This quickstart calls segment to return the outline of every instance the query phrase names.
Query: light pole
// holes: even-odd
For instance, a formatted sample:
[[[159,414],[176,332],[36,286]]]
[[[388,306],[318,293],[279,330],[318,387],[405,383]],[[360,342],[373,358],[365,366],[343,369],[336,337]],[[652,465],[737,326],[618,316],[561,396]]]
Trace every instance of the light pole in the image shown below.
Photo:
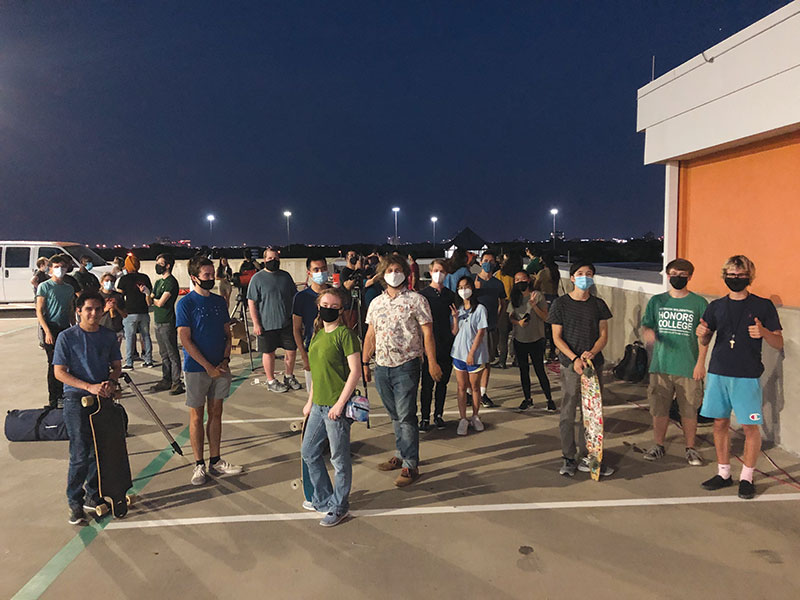
[[[213,214],[209,214],[205,217],[209,224],[209,229],[210,235],[213,239],[213,224],[215,220],[215,216]]]
[[[553,244],[553,249],[555,252],[556,244],[556,216],[559,212],[557,208],[553,208],[549,211],[553,217],[553,228],[552,232]]]
[[[435,247],[436,244],[436,224],[438,220],[438,217],[434,216],[432,216],[430,220],[431,220],[432,224],[433,234],[432,242]]]
[[[289,210],[283,212],[283,214],[286,218],[287,228],[287,249],[290,245],[290,218],[292,214]]]
[[[393,207],[392,210],[394,214],[395,230],[395,234],[394,239],[395,245],[397,245],[399,240],[398,239],[398,214],[401,208],[397,207]]]

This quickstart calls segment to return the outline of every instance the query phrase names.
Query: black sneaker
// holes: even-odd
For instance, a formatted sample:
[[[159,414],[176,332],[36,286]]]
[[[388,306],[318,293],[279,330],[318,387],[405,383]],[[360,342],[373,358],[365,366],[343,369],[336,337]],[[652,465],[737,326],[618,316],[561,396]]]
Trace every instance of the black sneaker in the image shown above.
[[[419,423],[419,430],[422,432],[426,432],[430,430],[430,421],[427,419],[421,419]]]
[[[547,412],[554,413],[557,411],[557,407],[552,399],[548,400],[547,399],[546,410]]]
[[[171,382],[164,380],[160,380],[150,388],[151,393],[156,393],[168,390],[172,388]]]
[[[134,368],[135,367],[131,364],[129,365],[127,364],[122,366],[122,370],[133,370]]]
[[[729,487],[734,484],[731,476],[726,479],[723,478],[718,474],[713,477],[705,481],[701,484],[704,489],[711,491],[715,491],[724,488]]]
[[[70,508],[70,514],[68,522],[72,525],[87,525],[87,520],[86,515],[82,506],[76,506]]]
[[[495,403],[485,394],[483,394],[481,400],[481,405],[485,408],[490,408],[495,407]]]
[[[738,493],[738,497],[742,499],[750,499],[754,498],[755,494],[755,488],[753,483],[749,481],[745,480],[740,480]]]
[[[180,395],[185,393],[185,388],[183,384],[184,383],[179,382],[171,387],[170,390],[169,394],[173,396]]]
[[[143,363],[143,367],[148,368],[153,368],[156,366],[154,362],[152,361],[146,361]]]
[[[526,399],[521,402],[521,403],[518,408],[518,409],[523,411],[528,409],[529,408],[533,407],[533,403],[531,399]]]
[[[435,425],[438,430],[442,430],[446,428],[446,423],[441,416],[436,416],[434,420]]]

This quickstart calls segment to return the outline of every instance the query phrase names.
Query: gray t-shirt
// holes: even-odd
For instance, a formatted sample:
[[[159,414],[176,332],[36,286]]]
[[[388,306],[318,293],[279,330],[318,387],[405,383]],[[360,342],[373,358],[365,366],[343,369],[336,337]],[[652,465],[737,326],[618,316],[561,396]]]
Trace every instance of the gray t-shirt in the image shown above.
[[[547,311],[547,304],[541,292],[536,291],[528,298],[523,298],[520,306],[515,308],[510,301],[508,306],[507,311],[512,318],[518,321],[525,315],[529,313],[530,317],[524,328],[518,325],[513,325],[513,338],[520,343],[531,343],[544,338],[545,332],[545,322],[538,316],[529,303],[529,299],[533,299],[534,304],[544,311]]]
[[[248,287],[247,299],[255,301],[259,314],[262,328],[266,331],[282,329],[290,325],[292,321],[292,309],[293,299],[297,291],[296,286],[291,276],[288,272],[281,270],[270,272],[262,269],[253,276]]]

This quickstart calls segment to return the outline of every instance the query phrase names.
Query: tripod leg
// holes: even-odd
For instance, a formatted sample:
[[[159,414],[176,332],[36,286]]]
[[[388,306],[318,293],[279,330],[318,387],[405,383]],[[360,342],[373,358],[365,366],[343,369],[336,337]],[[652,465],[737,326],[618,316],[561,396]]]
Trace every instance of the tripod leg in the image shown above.
[[[174,452],[182,456],[183,456],[182,450],[167,429],[161,420],[139,390],[128,373],[123,373],[122,377],[127,384],[129,385],[152,419],[159,428],[168,441]]]

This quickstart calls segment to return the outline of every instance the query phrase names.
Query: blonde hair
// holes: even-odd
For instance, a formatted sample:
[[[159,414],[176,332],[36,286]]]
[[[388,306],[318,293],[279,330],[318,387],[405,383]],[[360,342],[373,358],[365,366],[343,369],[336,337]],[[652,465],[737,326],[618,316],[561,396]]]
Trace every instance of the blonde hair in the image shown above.
[[[344,291],[340,288],[336,288],[330,287],[320,292],[317,296],[316,301],[316,305],[319,311],[322,298],[327,295],[331,295],[337,297],[341,304],[343,311],[346,305],[348,297]],[[318,314],[314,321],[314,335],[325,325],[318,311]],[[341,324],[342,317],[341,312],[338,320]]]
[[[747,273],[751,281],[755,279],[756,275],[756,268],[753,262],[747,257],[743,255],[734,255],[729,258],[722,267],[722,277],[725,278],[727,274],[727,270],[731,268],[744,269]]]

